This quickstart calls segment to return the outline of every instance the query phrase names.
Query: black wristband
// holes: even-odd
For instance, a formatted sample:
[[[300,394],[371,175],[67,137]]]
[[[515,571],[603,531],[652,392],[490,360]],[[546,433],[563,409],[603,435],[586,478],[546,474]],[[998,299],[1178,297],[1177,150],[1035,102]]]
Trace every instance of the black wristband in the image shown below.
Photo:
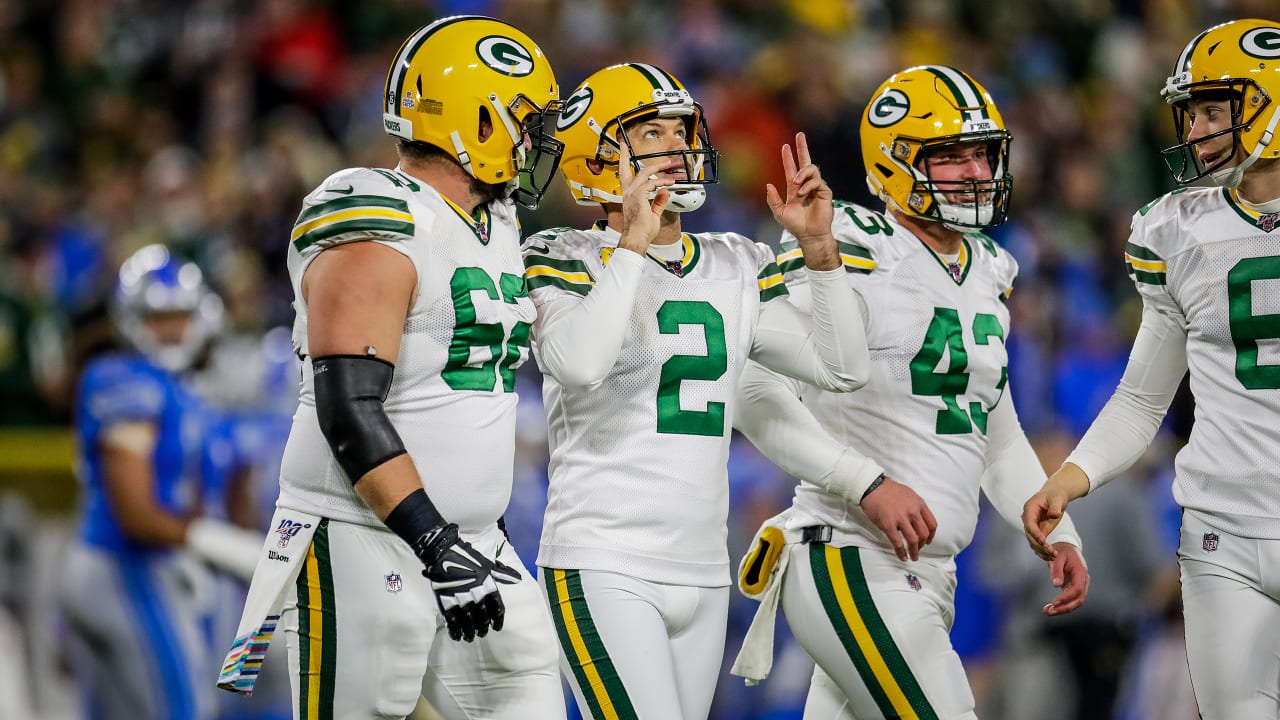
[[[447,523],[430,500],[424,489],[419,488],[408,495],[390,512],[384,522],[387,526],[413,548],[414,552],[421,558],[425,540],[432,530]]]
[[[859,503],[865,500],[870,493],[882,485],[886,478],[886,476],[882,471],[873,481],[864,492],[860,498]]]

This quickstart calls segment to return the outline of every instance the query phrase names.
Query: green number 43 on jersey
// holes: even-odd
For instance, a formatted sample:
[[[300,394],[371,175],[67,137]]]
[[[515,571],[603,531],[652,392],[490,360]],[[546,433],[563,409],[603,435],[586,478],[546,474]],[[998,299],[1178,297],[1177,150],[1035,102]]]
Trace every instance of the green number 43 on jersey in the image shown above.
[[[935,433],[941,435],[968,434],[975,427],[985,435],[990,407],[984,407],[981,402],[968,402],[966,407],[961,407],[959,398],[969,390],[968,352],[965,346],[959,314],[955,309],[937,307],[921,347],[910,363],[911,389],[914,395],[940,397],[946,407],[937,414]],[[977,313],[973,319],[972,333],[975,343],[982,346],[989,345],[992,337],[1004,342],[1004,331],[997,317],[987,313]],[[1007,382],[1007,366],[1003,366],[996,388],[998,394],[1002,392]],[[947,370],[937,371],[945,353],[948,357]]]

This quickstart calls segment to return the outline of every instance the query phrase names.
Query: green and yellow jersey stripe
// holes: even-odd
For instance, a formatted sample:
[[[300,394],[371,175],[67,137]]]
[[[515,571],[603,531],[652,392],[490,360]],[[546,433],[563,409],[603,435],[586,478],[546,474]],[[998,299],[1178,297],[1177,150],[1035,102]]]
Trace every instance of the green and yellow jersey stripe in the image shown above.
[[[937,720],[938,716],[915,677],[873,601],[860,561],[860,550],[855,547],[838,548],[813,542],[809,547],[809,558],[815,585],[829,620],[864,683],[885,717],[906,720]]]
[[[591,716],[597,720],[637,720],[638,716],[619,675],[610,658],[589,611],[578,570],[543,568],[543,577],[551,612],[564,654],[568,659],[576,682],[588,704]]]
[[[334,599],[334,587],[329,548],[328,519],[321,521],[315,532],[296,583],[300,658],[299,717],[305,720],[330,720],[333,716],[337,661],[336,609]]]
[[[339,238],[344,235],[376,236],[381,239],[407,240],[412,238],[415,231],[414,218],[404,200],[374,195],[354,195],[341,197],[306,208],[298,217],[291,234],[291,241],[299,252],[316,243]]]

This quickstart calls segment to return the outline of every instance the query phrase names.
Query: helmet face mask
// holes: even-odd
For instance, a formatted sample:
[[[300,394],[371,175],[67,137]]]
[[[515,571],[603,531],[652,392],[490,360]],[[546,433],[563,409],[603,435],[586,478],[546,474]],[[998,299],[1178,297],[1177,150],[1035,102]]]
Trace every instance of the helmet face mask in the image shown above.
[[[533,110],[522,115],[520,139],[513,147],[514,160],[517,170],[516,181],[509,186],[515,201],[526,207],[536,208],[556,174],[565,145],[554,136],[556,123],[563,106],[559,100],[549,101],[545,107],[540,108],[522,95],[517,98],[513,115],[519,115],[524,105],[533,105]]]
[[[437,147],[455,159],[470,176],[483,183],[504,186],[504,192],[526,207],[535,208],[555,173],[563,147],[553,136],[561,107],[555,75],[539,47],[525,33],[499,20],[477,16],[446,17],[418,30],[403,43],[389,70],[384,91],[384,131],[396,137]]]
[[[962,231],[974,230],[1001,224],[1007,220],[1008,204],[1012,189],[1011,178],[1004,168],[1011,140],[1007,132],[969,133],[921,143],[918,165],[912,168],[917,178],[907,205],[925,217],[942,223],[951,229]],[[939,179],[934,177],[934,165],[930,159],[958,151],[962,153],[980,146],[991,175],[985,179]]]
[[[1270,103],[1268,95],[1251,80],[1240,80],[1226,83],[1196,83],[1188,85],[1185,99],[1174,101],[1171,107],[1178,144],[1162,150],[1161,154],[1170,173],[1178,184],[1190,184],[1209,175],[1216,184],[1232,187],[1238,184],[1244,169],[1241,161],[1250,154],[1244,150],[1240,133],[1251,126]],[[1203,101],[1218,101],[1228,104],[1230,109],[1230,122],[1221,128],[1189,140],[1195,119],[1194,106]],[[1206,166],[1199,150],[1213,148],[1221,143],[1227,151],[1214,153],[1213,161]]]
[[[571,193],[580,205],[621,203],[620,142],[626,144],[633,174],[643,176],[646,165],[675,155],[682,159],[685,179],[665,188],[670,192],[668,211],[685,212],[697,209],[705,201],[705,185],[718,182],[718,152],[711,143],[702,108],[676,78],[656,67],[637,63],[627,63],[602,69],[588,77],[567,100],[558,125],[559,135],[567,147],[561,169]],[[683,119],[686,138],[684,148],[639,152],[626,130],[654,117]]]
[[[136,349],[157,365],[173,372],[180,372],[189,368],[206,346],[221,330],[223,307],[221,301],[206,285],[201,272],[195,264],[175,259],[163,245],[149,245],[140,249],[122,264],[110,309],[111,318],[122,336]]]
[[[895,74],[880,86],[865,109],[860,129],[868,187],[891,208],[905,215],[939,223],[958,232],[974,231],[1000,224],[1007,219],[1013,184],[1007,165],[1011,139],[999,112],[986,90],[967,74],[946,66],[917,66]],[[979,178],[946,177],[950,172],[940,173],[935,159],[954,155],[962,156],[966,164],[984,160],[990,174]]]
[[[1226,187],[1237,187],[1245,172],[1259,159],[1280,158],[1280,135],[1277,131],[1280,109],[1274,99],[1280,92],[1280,22],[1247,19],[1224,23],[1202,32],[1183,49],[1160,94],[1171,107],[1178,144],[1162,150],[1162,156],[1173,178],[1180,184],[1189,184],[1209,176],[1215,184]],[[1192,139],[1197,106],[1206,102],[1228,103],[1230,109],[1229,122],[1216,122],[1209,132]],[[1200,154],[1203,149],[1210,160],[1207,164]]]

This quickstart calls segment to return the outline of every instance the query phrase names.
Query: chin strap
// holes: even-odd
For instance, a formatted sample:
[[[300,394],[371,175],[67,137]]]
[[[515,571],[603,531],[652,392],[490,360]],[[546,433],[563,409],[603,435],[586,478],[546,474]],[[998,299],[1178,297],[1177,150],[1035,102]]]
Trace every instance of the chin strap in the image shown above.
[[[1271,112],[1271,118],[1254,149],[1242,162],[1231,168],[1219,170],[1209,174],[1214,183],[1222,187],[1233,188],[1237,187],[1242,179],[1244,172],[1256,162],[1275,136],[1276,125],[1280,122],[1280,105]]]

